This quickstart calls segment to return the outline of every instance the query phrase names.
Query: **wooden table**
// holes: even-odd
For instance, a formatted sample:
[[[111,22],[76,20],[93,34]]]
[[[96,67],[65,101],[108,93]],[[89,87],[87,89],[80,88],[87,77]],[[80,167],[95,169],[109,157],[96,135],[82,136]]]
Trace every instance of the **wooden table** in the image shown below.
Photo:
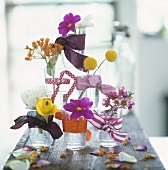
[[[92,139],[89,141],[87,146],[84,150],[76,151],[66,150],[64,145],[63,142],[63,137],[62,137],[58,140],[55,141],[54,146],[51,146],[47,152],[43,152],[40,157],[40,159],[43,159],[48,160],[52,162],[52,165],[47,167],[41,168],[41,170],[102,170],[106,169],[105,162],[106,158],[107,160],[106,155],[102,156],[98,156],[92,155],[89,153],[100,148],[98,137],[99,135],[99,131],[92,126],[89,126],[89,129],[92,131],[93,135]],[[129,144],[125,146],[121,144],[114,149],[119,149],[123,150],[127,153],[135,157],[138,161],[136,164],[126,163],[123,164],[129,164],[131,168],[131,169],[138,170],[163,170],[165,169],[158,155],[153,147],[150,142],[147,135],[145,133],[140,125],[138,120],[135,115],[131,113],[125,116],[124,115],[123,124],[123,131],[127,131],[129,136],[132,140]],[[28,133],[26,131],[16,146],[14,150],[18,149],[24,146],[29,143],[28,137]],[[135,151],[133,148],[134,145],[142,145],[142,144],[146,145],[148,149],[146,150],[148,151]],[[152,159],[140,160],[147,153],[155,154],[158,158]],[[60,158],[60,153],[61,153],[65,151],[69,154],[64,158]],[[9,160],[13,158],[14,157],[10,156]],[[4,170],[8,170],[8,168],[4,168]]]

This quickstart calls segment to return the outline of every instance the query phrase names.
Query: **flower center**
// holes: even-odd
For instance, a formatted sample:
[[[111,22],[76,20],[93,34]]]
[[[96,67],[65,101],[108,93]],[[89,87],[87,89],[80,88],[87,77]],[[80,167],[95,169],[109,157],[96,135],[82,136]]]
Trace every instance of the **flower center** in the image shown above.
[[[122,102],[121,100],[121,105],[124,106],[128,105],[127,104],[127,103],[124,99]]]
[[[73,26],[72,25],[72,23],[70,23],[66,26],[69,27]]]
[[[76,108],[78,111],[82,110],[82,107],[78,107]]]

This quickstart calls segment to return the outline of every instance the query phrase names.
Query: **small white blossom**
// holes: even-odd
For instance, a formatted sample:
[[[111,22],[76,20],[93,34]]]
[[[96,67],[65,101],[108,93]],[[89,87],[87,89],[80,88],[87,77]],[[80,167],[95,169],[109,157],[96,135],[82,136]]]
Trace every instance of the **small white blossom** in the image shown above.
[[[94,26],[92,22],[90,21],[94,18],[93,17],[92,15],[88,15],[83,19],[82,20],[80,23],[76,23],[76,28],[80,28],[93,27]]]
[[[47,88],[46,90],[45,86],[37,86],[30,90],[27,90],[21,93],[21,98],[23,102],[27,107],[25,108],[30,109],[34,109],[36,108],[37,100],[41,98],[47,97]]]

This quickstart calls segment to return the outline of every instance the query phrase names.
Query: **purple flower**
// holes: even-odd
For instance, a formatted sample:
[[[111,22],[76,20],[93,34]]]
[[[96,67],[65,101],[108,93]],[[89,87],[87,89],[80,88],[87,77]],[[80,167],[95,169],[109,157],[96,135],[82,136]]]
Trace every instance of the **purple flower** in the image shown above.
[[[75,23],[81,20],[80,16],[78,15],[74,15],[71,13],[67,14],[66,14],[63,19],[63,20],[59,25],[58,29],[60,34],[62,34],[62,36],[65,36],[70,30],[74,30],[75,28]]]
[[[85,117],[87,119],[91,119],[93,118],[93,114],[91,110],[88,110],[92,107],[93,103],[94,102],[90,101],[90,99],[86,97],[85,97],[80,100],[75,100],[71,99],[69,104],[68,102],[65,106],[64,104],[64,109],[70,112],[72,112],[71,116],[69,117],[72,119],[76,119],[80,117],[81,116]]]

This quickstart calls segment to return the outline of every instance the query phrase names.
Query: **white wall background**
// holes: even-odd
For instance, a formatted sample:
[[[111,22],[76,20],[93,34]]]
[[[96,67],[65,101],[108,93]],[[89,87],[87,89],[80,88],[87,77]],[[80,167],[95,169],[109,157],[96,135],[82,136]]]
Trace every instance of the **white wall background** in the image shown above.
[[[139,32],[137,26],[137,11],[136,0],[118,0],[118,18],[121,22],[129,25],[130,27],[131,36],[130,43],[136,57],[136,95],[135,93],[136,99],[136,112],[140,120],[143,127],[149,136],[161,136],[166,135],[166,126],[168,122],[166,112],[166,107],[165,103],[164,98],[168,93],[168,41],[162,38],[150,37],[146,37]],[[145,17],[144,20],[146,22]]]

